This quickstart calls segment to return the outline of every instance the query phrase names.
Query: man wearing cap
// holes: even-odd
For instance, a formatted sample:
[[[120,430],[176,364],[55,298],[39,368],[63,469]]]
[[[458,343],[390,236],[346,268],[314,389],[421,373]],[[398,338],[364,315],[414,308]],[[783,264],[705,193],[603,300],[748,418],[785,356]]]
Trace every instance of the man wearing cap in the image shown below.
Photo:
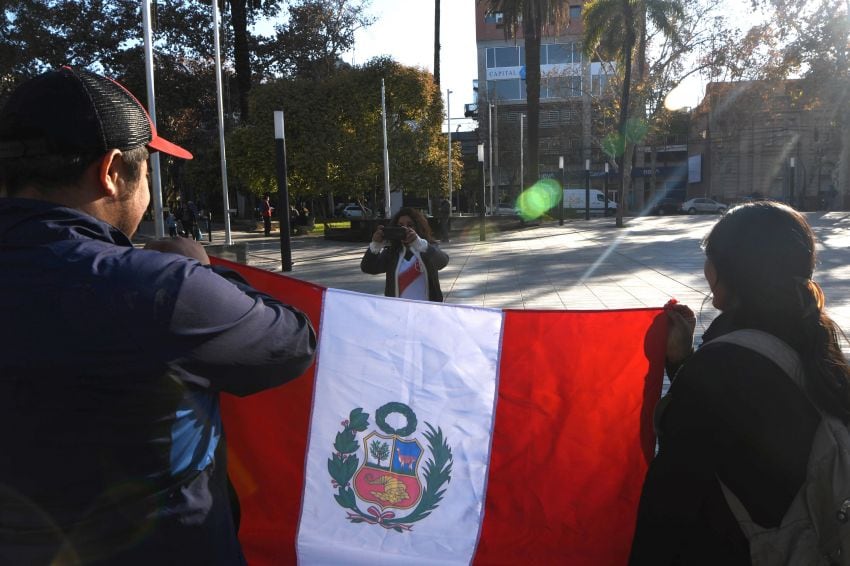
[[[130,241],[148,205],[147,156],[152,150],[191,160],[191,153],[160,137],[141,104],[120,84],[86,71],[66,67],[39,76],[18,87],[0,112],[0,447],[0,564],[244,564],[227,492],[226,455],[218,398],[220,391],[243,395],[276,386],[298,376],[312,363],[316,337],[305,314],[255,290],[230,273],[211,267],[202,245],[184,238],[154,242],[149,249],[135,249]]]

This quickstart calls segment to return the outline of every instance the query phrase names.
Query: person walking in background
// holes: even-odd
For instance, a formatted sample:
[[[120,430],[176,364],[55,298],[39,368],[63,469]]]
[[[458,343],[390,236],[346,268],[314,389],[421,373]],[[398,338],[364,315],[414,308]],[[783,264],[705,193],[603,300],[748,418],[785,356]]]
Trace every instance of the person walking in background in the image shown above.
[[[437,272],[448,264],[449,258],[436,244],[432,237],[427,221],[419,210],[409,207],[403,207],[392,217],[389,228],[379,225],[375,231],[372,240],[361,261],[361,270],[368,274],[386,274],[385,296],[439,302],[444,301]]]
[[[203,218],[205,222],[208,240],[211,244],[213,240],[212,231],[212,212],[210,208],[205,208]]]
[[[439,204],[438,215],[440,230],[440,241],[448,244],[449,240],[450,221],[451,205],[447,199],[442,199]]]
[[[182,215],[182,219],[183,231],[187,237],[190,237],[197,241],[200,239],[198,233],[198,225],[197,227],[198,216],[197,209],[193,201],[188,201],[183,208]]]
[[[705,240],[705,277],[712,292],[712,304],[722,312],[704,333],[702,346],[692,354],[693,312],[679,304],[667,309],[671,328],[667,353],[668,375],[674,375],[669,391],[659,404],[655,413],[660,449],[649,468],[643,488],[631,554],[631,564],[751,564],[750,546],[723,492],[727,489],[738,499],[754,522],[765,528],[778,527],[807,476],[807,465],[815,431],[822,419],[818,410],[850,421],[850,370],[837,341],[842,332],[824,312],[825,297],[812,278],[815,265],[815,238],[804,217],[786,205],[763,200],[732,208],[716,223]],[[730,341],[741,329],[760,331],[782,341],[802,360],[804,388],[800,388],[775,360],[780,359]]]
[[[263,199],[261,203],[261,215],[263,220],[264,228],[264,232],[265,236],[270,236],[271,232],[271,219],[274,208],[270,203],[270,195],[266,194]]]
[[[296,206],[290,205],[289,217],[290,225],[290,229],[291,235],[296,235],[298,231],[298,226],[299,222],[300,214]]]
[[[0,469],[0,562],[7,564],[178,564],[235,565],[246,563],[236,535],[227,479],[227,454],[219,405],[219,392],[245,395],[279,385],[300,375],[312,363],[317,338],[305,314],[249,287],[236,273],[211,266],[203,246],[186,238],[156,240],[140,250],[130,242],[151,199],[146,175],[149,152],[159,151],[181,159],[192,159],[190,152],[160,137],[142,105],[121,85],[94,73],[65,67],[30,79],[13,91],[0,111],[0,214],[0,421],[4,461]]]
[[[165,221],[166,226],[170,237],[175,238],[177,237],[177,220],[174,214],[170,211],[168,211]]]

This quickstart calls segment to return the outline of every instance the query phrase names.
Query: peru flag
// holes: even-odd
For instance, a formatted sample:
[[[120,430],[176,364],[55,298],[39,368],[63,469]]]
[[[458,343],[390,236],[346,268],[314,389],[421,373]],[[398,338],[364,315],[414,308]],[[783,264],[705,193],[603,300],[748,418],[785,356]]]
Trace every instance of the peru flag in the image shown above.
[[[249,564],[385,564],[403,562],[419,564],[619,564],[627,561],[643,476],[655,446],[650,413],[660,394],[667,323],[661,309],[602,311],[513,311],[400,300],[327,289],[257,269],[215,260],[237,270],[255,287],[307,312],[320,334],[317,362],[304,376],[284,386],[246,398],[222,397],[229,452],[229,470],[243,509],[240,536]]]

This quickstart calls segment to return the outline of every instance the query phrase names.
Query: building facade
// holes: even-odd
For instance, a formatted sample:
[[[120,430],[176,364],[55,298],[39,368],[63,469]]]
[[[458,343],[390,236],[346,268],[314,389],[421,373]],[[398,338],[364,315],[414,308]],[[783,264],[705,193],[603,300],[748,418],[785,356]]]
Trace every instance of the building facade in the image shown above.
[[[842,153],[841,132],[836,126],[836,107],[828,101],[835,99],[834,94],[824,90],[825,85],[799,80],[751,81],[709,83],[705,97],[692,114],[689,150],[688,197],[705,196],[730,204],[754,198],[768,198],[789,203],[802,210],[845,209],[844,196],[838,186],[838,166]]]
[[[606,157],[602,151],[600,140],[615,126],[606,123],[600,106],[610,103],[608,78],[615,71],[612,63],[592,61],[582,52],[583,27],[581,17],[583,0],[575,0],[569,7],[569,24],[558,28],[550,24],[544,31],[541,42],[541,75],[539,129],[539,174],[541,178],[560,178],[560,157],[564,162],[565,186],[576,188],[585,186],[585,163],[589,160],[593,185],[602,188]],[[478,95],[476,111],[479,124],[479,141],[485,144],[485,177],[488,185],[493,187],[493,204],[509,203],[524,189],[538,180],[528,178],[527,147],[527,104],[525,82],[525,47],[521,28],[517,29],[515,37],[506,35],[506,23],[501,13],[489,11],[486,3],[475,2],[478,72]]]

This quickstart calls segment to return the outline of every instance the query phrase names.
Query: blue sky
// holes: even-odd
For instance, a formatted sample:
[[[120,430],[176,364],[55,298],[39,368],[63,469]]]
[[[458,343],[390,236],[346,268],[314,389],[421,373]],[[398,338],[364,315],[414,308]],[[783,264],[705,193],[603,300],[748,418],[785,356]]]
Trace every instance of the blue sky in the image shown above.
[[[357,31],[355,48],[342,57],[346,61],[361,64],[375,56],[386,55],[405,65],[417,66],[433,72],[434,10],[433,0],[372,0],[368,13],[377,19],[368,29]],[[477,78],[477,69],[475,35],[475,0],[441,0],[441,86],[445,102],[446,89],[452,89],[451,101],[452,129],[474,129],[474,123],[470,120],[454,120],[463,116],[463,104],[473,102],[473,80]]]

